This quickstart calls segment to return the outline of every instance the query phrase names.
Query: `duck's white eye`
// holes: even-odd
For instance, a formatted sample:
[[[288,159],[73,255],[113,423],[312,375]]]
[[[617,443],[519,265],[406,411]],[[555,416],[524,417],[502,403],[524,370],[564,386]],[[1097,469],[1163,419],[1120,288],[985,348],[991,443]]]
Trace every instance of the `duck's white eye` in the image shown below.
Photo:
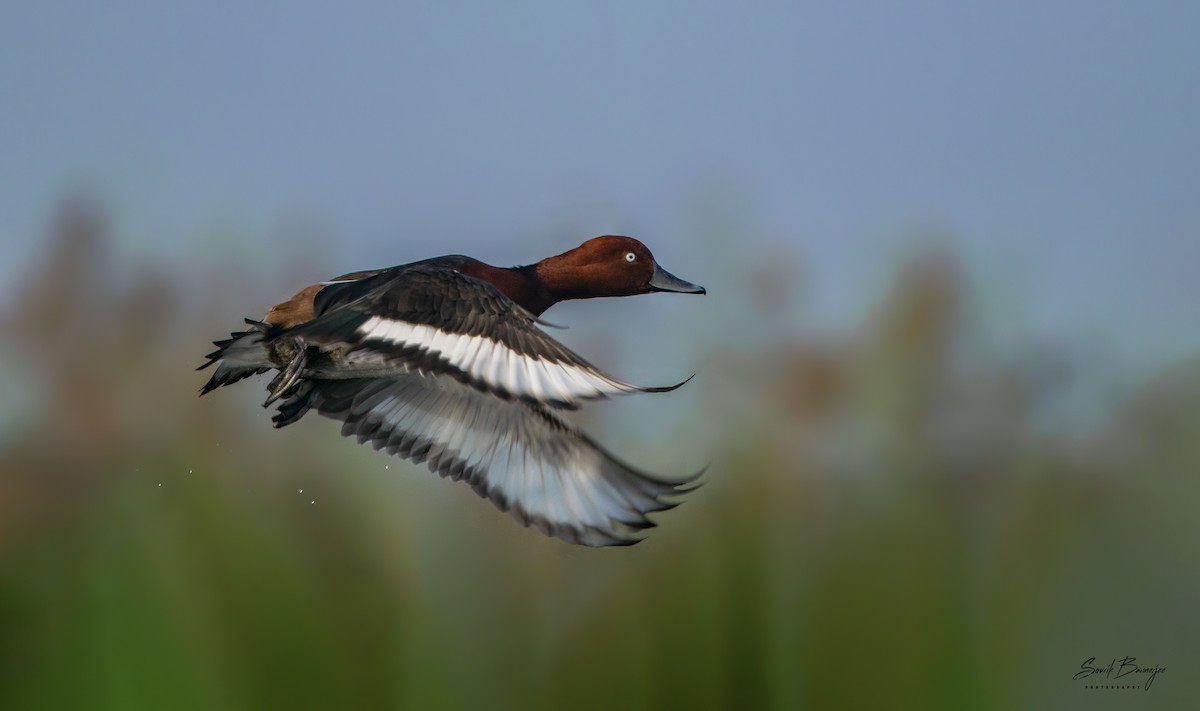
[[[632,252],[628,252],[625,256],[625,260],[628,262],[632,262],[636,261],[636,254]]]

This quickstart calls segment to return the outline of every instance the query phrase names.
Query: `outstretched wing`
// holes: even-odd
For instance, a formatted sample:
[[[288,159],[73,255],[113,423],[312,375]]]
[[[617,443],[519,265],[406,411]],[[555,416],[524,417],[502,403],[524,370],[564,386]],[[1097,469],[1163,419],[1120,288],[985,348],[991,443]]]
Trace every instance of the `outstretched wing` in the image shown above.
[[[397,373],[416,370],[445,374],[502,397],[567,408],[577,408],[579,401],[638,392],[664,392],[680,387],[642,388],[603,372],[536,327],[537,319],[490,284],[445,267],[425,265],[381,273],[358,281],[329,286],[317,296],[316,318],[287,332],[306,343],[344,352],[351,358],[395,364]]]
[[[281,404],[276,424],[288,424],[312,406],[322,415],[342,421],[342,434],[417,463],[425,462],[438,475],[467,482],[476,492],[525,524],[571,543],[593,546],[626,545],[638,542],[637,532],[653,526],[647,514],[676,506],[667,498],[684,492],[699,475],[676,481],[664,481],[645,475],[616,460],[576,428],[545,407],[516,400],[502,400],[448,376],[410,373],[390,378],[342,380],[306,380]]]

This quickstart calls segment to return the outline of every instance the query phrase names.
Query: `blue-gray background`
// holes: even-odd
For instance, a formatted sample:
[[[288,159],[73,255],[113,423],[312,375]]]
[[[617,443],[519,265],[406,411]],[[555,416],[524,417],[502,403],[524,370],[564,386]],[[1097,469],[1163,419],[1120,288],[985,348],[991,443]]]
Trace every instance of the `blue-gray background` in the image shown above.
[[[941,3],[376,3],[340,4],[29,3],[0,9],[0,284],[6,302],[0,428],[6,621],[19,626],[7,683],[26,702],[54,683],[83,690],[49,700],[117,707],[191,699],[197,704],[259,705],[293,681],[298,699],[369,703],[569,703],[577,678],[608,702],[666,704],[686,681],[698,700],[831,703],[865,691],[840,658],[901,665],[885,676],[898,701],[1092,706],[1122,699],[1085,694],[1067,672],[1088,656],[1138,655],[1172,668],[1138,704],[1188,699],[1198,639],[1188,598],[1197,592],[1195,448],[1200,242],[1200,5],[1185,2]],[[560,306],[548,316],[571,326],[562,338],[621,375],[649,383],[701,371],[679,397],[603,405],[585,424],[639,465],[676,474],[715,459],[710,485],[654,533],[663,540],[614,556],[562,551],[445,483],[340,441],[328,421],[272,432],[252,393],[192,400],[204,344],[303,284],[347,271],[461,251],[500,265],[533,261],[610,231],[642,237],[669,270],[710,287],[707,298],[660,297]],[[232,518],[258,549],[203,535],[178,550],[146,540]],[[316,628],[246,630],[280,599]],[[327,519],[280,504],[314,488],[347,509]],[[346,567],[335,542],[313,559],[311,546],[346,538],[379,567]],[[892,631],[876,604],[934,624]],[[242,652],[244,634],[305,672]],[[122,638],[121,626],[150,609],[145,640]],[[533,581],[554,603],[534,602],[514,576]],[[254,577],[266,558],[296,578]],[[148,659],[160,663],[158,687],[137,671]],[[895,551],[853,542],[884,532]],[[951,548],[928,559],[911,552],[934,543]],[[335,478],[308,445],[343,465]],[[62,585],[76,591],[52,604],[43,594]],[[463,690],[476,673],[497,688]],[[692,609],[698,630],[669,610]],[[106,581],[108,567],[141,571]],[[353,608],[337,579],[363,597]],[[455,668],[463,655],[487,671]],[[351,650],[372,649],[365,670]]]

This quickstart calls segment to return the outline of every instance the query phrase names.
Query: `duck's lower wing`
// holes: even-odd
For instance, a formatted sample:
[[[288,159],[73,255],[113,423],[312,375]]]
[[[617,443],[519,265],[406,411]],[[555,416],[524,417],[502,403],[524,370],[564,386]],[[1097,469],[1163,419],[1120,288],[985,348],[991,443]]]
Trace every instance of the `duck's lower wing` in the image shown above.
[[[502,400],[447,376],[412,374],[387,379],[305,380],[280,406],[277,424],[292,422],[310,408],[343,422],[342,433],[429,468],[443,477],[466,482],[479,494],[526,525],[571,543],[593,546],[626,545],[639,542],[638,532],[654,525],[646,515],[676,506],[668,499],[687,490],[696,477],[675,481],[664,481],[645,475],[616,460],[579,430],[546,408],[515,400]]]

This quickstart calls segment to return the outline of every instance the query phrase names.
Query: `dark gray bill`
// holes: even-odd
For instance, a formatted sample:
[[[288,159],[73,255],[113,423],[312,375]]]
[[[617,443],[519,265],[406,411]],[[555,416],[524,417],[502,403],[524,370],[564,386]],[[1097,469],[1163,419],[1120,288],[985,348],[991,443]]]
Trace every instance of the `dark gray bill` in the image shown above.
[[[685,293],[706,294],[706,289],[701,286],[685,281],[673,275],[655,264],[655,270],[649,282],[650,291],[661,291]]]

